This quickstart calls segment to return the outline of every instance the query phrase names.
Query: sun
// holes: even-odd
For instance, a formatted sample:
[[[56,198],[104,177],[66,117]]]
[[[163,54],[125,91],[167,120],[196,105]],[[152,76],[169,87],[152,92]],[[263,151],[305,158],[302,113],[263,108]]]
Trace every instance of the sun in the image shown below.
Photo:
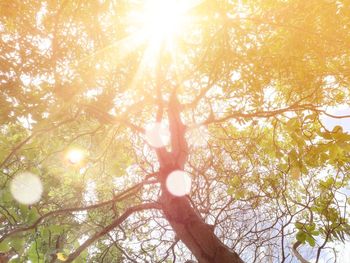
[[[66,157],[69,162],[74,165],[80,164],[83,160],[85,157],[85,153],[84,151],[80,149],[77,149],[73,148],[75,149],[71,149],[66,153]]]
[[[135,76],[136,80],[138,74],[142,74],[146,67],[155,66],[163,52],[168,52],[174,59],[176,51],[176,40],[185,35],[193,25],[201,19],[199,15],[195,15],[197,7],[202,5],[205,0],[133,0],[120,12],[121,17],[116,27],[123,26],[123,38],[118,38],[110,44],[98,50],[79,61],[79,65],[101,54],[108,52],[112,52],[111,57],[114,63],[118,64],[126,59],[129,54],[138,50],[143,49],[143,57]]]
[[[119,52],[124,56],[136,50],[140,47],[143,48],[143,54],[132,81],[131,86],[137,86],[139,79],[153,71],[159,73],[159,66],[165,54],[170,56],[171,62],[174,67],[177,64],[179,49],[177,45],[177,40],[184,36],[196,19],[190,12],[203,1],[201,0],[141,0],[136,2],[137,4],[128,12],[126,20],[128,37],[126,37],[124,45],[120,47]]]
[[[145,2],[143,9],[141,13],[141,18],[143,21],[144,26],[141,29],[142,33],[146,34],[148,38],[152,40],[163,41],[174,37],[183,30],[186,23],[186,13],[188,6],[183,1],[169,0],[149,0]]]
[[[135,79],[146,70],[144,68],[155,66],[159,61],[161,54],[170,53],[171,57],[175,58],[177,53],[176,40],[187,33],[194,23],[201,19],[199,15],[194,15],[196,8],[202,4],[205,0],[135,0],[131,1],[121,19],[126,35],[122,38],[115,41],[109,45],[97,51],[85,58],[79,61],[79,64],[84,63],[85,61],[105,52],[113,51],[114,53],[111,57],[117,64],[124,60],[129,54],[140,48],[144,49],[142,60],[135,75]]]
[[[138,35],[138,39],[148,42],[148,45],[155,45],[159,47],[164,44],[168,43],[185,31],[190,23],[189,9],[190,10],[201,2],[197,0],[147,0],[143,1],[140,1],[140,7],[129,13],[129,22],[134,25],[135,30],[132,34]]]

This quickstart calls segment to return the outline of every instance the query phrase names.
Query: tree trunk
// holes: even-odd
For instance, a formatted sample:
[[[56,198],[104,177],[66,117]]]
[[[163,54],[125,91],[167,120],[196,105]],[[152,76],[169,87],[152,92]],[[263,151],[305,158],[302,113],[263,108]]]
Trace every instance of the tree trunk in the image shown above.
[[[160,199],[166,219],[167,219],[178,237],[189,249],[200,263],[243,263],[243,262],[238,255],[223,244],[215,235],[212,228],[207,224],[203,220],[195,211],[191,205],[187,197],[174,197],[168,192],[163,190],[163,193]]]
[[[166,188],[166,178],[172,171],[179,170],[183,170],[188,156],[188,148],[185,136],[186,127],[182,122],[180,116],[181,106],[176,97],[175,91],[171,96],[168,107],[168,113],[169,125],[171,136],[171,152],[167,152],[165,148],[158,149],[157,154],[160,167],[159,177],[162,188],[162,193],[160,200],[164,214],[178,237],[189,249],[200,263],[243,263],[238,254],[226,247],[216,236],[213,230],[209,225],[205,223],[201,217],[191,205],[187,197],[174,197]]]

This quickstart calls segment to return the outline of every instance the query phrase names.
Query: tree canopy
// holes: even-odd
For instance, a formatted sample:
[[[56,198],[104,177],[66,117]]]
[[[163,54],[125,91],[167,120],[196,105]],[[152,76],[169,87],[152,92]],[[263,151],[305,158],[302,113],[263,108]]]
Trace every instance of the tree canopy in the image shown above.
[[[201,263],[250,262],[344,262],[336,245],[347,240],[350,233],[349,217],[350,135],[342,125],[328,126],[327,119],[342,120],[350,118],[345,112],[350,106],[350,0],[240,0],[167,1],[109,0],[73,1],[68,0],[22,1],[1,1],[0,5],[0,164],[0,262],[180,262],[195,260]],[[333,109],[345,109],[344,114],[335,114]]]

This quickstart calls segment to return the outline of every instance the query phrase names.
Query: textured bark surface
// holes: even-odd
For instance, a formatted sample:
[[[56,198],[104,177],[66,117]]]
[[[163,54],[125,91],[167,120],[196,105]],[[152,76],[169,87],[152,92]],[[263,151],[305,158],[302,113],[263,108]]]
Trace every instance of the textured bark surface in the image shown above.
[[[164,148],[156,150],[160,165],[160,171],[159,176],[162,187],[162,194],[159,201],[160,201],[164,214],[178,237],[189,249],[200,263],[243,263],[238,254],[231,250],[220,241],[214,233],[212,228],[206,223],[191,205],[188,197],[176,197],[167,191],[165,184],[166,178],[172,171],[179,170],[183,170],[188,156],[188,148],[185,136],[186,128],[180,118],[181,107],[174,94],[170,99],[168,110],[168,114],[171,137],[171,152],[167,152]]]
[[[233,263],[241,263],[243,262],[238,255],[227,247],[218,239],[209,225],[204,222],[200,216],[195,211],[186,197],[174,197],[168,192],[164,191],[160,200],[162,205],[163,211],[167,220],[168,220],[179,239],[186,245],[200,263],[224,263],[228,262]]]

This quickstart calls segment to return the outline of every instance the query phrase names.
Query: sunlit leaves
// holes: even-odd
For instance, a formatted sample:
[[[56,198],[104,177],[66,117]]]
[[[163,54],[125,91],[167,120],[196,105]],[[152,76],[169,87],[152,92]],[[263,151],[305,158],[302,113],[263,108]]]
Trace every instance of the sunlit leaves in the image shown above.
[[[6,252],[10,250],[10,244],[7,242],[1,242],[0,245],[0,252]]]
[[[149,129],[147,123],[167,117],[169,95],[176,91],[183,106],[181,116],[186,124],[189,158],[186,168],[191,172],[192,186],[181,194],[189,194],[206,220],[211,220],[223,206],[222,218],[217,218],[217,225],[228,245],[239,241],[242,251],[261,242],[247,233],[241,238],[235,236],[247,229],[234,232],[234,227],[249,220],[233,217],[230,208],[243,204],[254,214],[253,219],[266,216],[263,227],[277,220],[274,230],[293,217],[297,222],[293,234],[299,242],[317,247],[320,239],[344,240],[349,231],[346,212],[338,193],[349,184],[350,138],[344,127],[337,126],[330,128],[324,123],[324,109],[346,103],[349,96],[349,21],[348,4],[343,1],[294,1],[205,1],[188,11],[194,20],[186,24],[187,30],[179,34],[160,51],[159,41],[170,37],[174,25],[168,21],[176,12],[169,14],[151,8],[152,16],[142,37],[130,35],[144,27],[129,19],[131,13],[147,1],[52,1],[36,3],[28,1],[1,4],[1,69],[0,118],[2,122],[0,137],[1,188],[1,227],[6,230],[32,224],[45,213],[59,209],[85,206],[97,200],[108,200],[131,184],[141,182],[147,174],[156,174],[159,168],[155,150],[169,150],[169,131],[158,123]],[[66,214],[44,220],[35,230],[26,231],[22,236],[13,236],[0,246],[6,250],[12,246],[21,248],[17,261],[52,261],[52,254],[60,258],[79,246],[76,238],[107,224],[130,206],[152,198],[156,201],[161,189],[158,184],[145,186],[141,194],[133,194],[125,201],[100,210]],[[20,204],[11,196],[10,183],[22,171],[29,171],[40,176],[43,188],[40,201]],[[105,261],[114,262],[121,253],[116,247],[107,249],[109,243],[103,240],[95,245],[101,251],[83,255],[80,260],[99,262],[102,251],[108,251]],[[87,185],[93,181],[95,188],[94,199],[88,196]],[[145,38],[154,44],[151,53],[147,42],[140,44]],[[234,201],[229,205],[221,204],[226,198]],[[134,229],[124,229],[127,235],[138,231]],[[147,235],[142,231],[137,240],[143,240]],[[57,239],[62,240],[62,247],[56,249]],[[279,244],[279,240],[270,239],[271,245]],[[259,225],[252,221],[257,234]],[[138,220],[148,223],[146,216]],[[158,67],[148,67],[158,62]]]
[[[67,259],[67,257],[62,253],[57,253],[57,259],[61,261],[66,261]]]
[[[291,178],[294,180],[298,180],[301,176],[301,172],[299,167],[297,166],[293,166],[290,171],[291,175]]]
[[[298,241],[304,244],[306,242],[312,247],[314,247],[316,243],[316,236],[317,236],[321,233],[318,231],[314,229],[316,229],[316,225],[315,223],[307,224],[303,224],[299,222],[297,222],[296,221],[295,226],[298,230],[296,237],[297,241]]]

